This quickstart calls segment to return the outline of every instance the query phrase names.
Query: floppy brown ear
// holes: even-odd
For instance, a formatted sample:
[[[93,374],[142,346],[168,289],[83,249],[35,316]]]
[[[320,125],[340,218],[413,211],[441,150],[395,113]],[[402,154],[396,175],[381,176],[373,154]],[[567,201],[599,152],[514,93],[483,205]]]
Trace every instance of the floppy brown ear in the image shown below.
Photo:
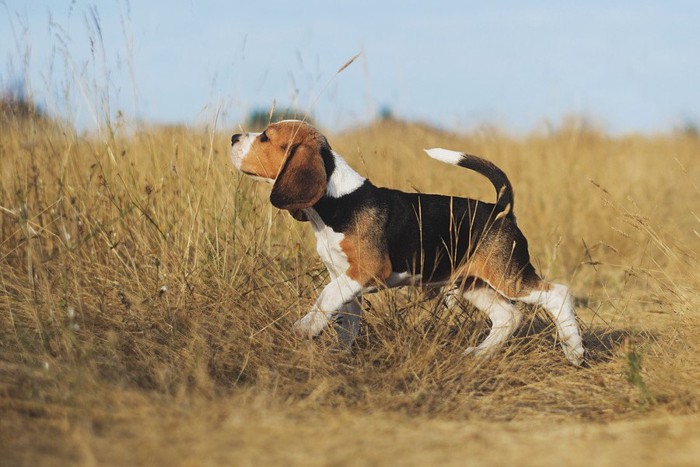
[[[309,218],[308,217],[303,210],[299,210],[293,209],[289,211],[290,215],[296,220],[300,222],[309,222]]]
[[[325,194],[327,182],[324,164],[319,150],[313,146],[306,144],[300,144],[293,147],[289,155],[286,159],[274,183],[270,197],[270,201],[275,207],[292,211],[304,209],[312,206]]]

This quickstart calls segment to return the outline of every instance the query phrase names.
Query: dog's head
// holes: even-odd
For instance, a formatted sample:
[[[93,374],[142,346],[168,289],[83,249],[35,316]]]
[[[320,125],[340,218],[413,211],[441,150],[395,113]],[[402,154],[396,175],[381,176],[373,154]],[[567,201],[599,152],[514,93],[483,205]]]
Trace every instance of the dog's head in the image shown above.
[[[276,208],[289,210],[295,216],[303,209],[313,206],[326,192],[329,169],[328,164],[332,163],[332,152],[326,139],[320,132],[310,125],[301,121],[288,120],[269,125],[263,132],[236,134],[232,136],[231,158],[237,169],[248,176],[273,184],[270,201]]]

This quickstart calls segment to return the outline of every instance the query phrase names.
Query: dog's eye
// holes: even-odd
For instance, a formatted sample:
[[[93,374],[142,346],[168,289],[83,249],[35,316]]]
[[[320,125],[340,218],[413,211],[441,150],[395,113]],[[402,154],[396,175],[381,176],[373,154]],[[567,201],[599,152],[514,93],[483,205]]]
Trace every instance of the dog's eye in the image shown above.
[[[266,133],[264,131],[260,136],[260,142],[265,142],[269,141],[269,139]]]

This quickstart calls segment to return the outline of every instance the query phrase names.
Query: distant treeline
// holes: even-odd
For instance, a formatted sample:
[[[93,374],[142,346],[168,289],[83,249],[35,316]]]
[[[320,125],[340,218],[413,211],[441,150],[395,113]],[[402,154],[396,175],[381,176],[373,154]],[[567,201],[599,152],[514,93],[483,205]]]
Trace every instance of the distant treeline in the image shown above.
[[[303,120],[315,126],[316,123],[313,117],[297,109],[292,108],[274,109],[272,111],[261,108],[252,111],[246,119],[245,124],[246,129],[250,131],[259,131],[265,128],[271,123],[290,119]]]

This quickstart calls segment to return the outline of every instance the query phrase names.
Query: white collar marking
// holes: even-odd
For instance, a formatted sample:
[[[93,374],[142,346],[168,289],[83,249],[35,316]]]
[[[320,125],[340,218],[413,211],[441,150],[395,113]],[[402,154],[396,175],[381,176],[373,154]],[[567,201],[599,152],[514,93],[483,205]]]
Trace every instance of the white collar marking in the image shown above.
[[[328,181],[326,195],[332,198],[338,198],[353,192],[363,185],[366,179],[353,170],[340,155],[333,151],[334,161],[334,169]]]

